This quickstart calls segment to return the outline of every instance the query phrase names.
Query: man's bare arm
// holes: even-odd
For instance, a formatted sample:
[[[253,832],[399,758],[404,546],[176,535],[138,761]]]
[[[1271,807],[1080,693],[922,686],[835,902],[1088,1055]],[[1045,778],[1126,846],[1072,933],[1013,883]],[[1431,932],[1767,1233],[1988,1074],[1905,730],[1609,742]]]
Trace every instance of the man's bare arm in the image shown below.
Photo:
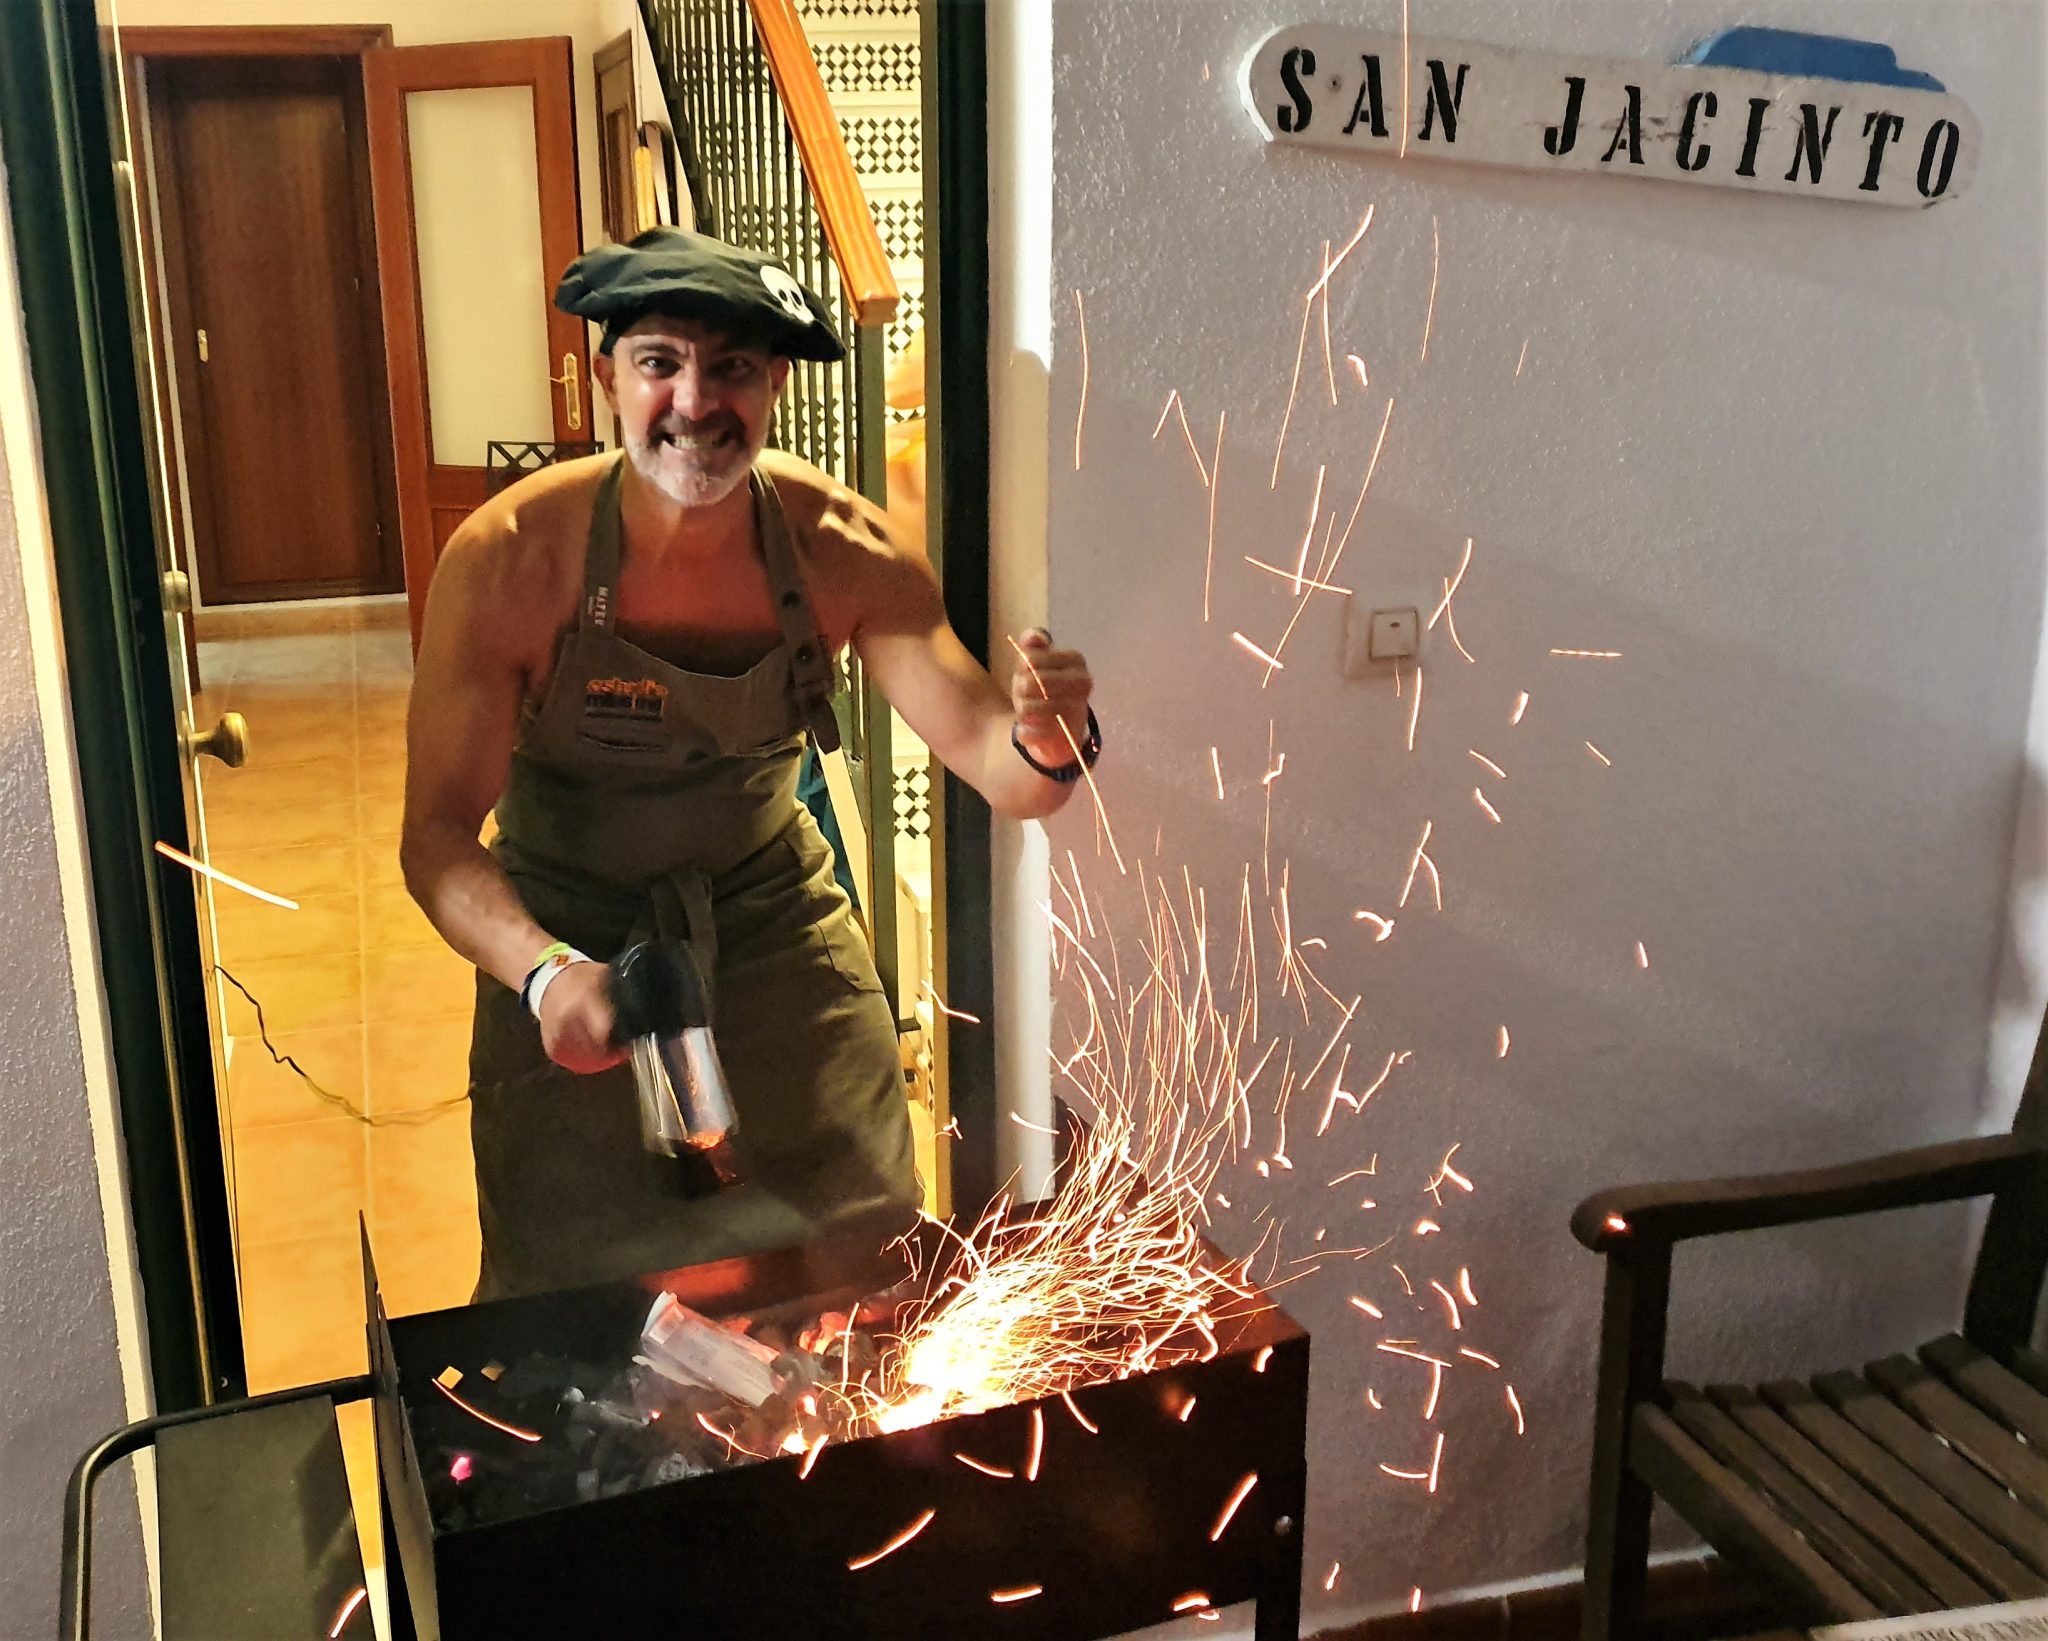
[[[502,791],[510,765],[525,682],[523,663],[507,646],[507,621],[493,594],[492,545],[480,536],[459,532],[441,558],[429,593],[408,718],[406,791],[400,856],[407,887],[442,937],[461,955],[515,989],[551,938],[529,915],[501,868],[477,839],[485,817]]]
[[[1079,654],[1054,648],[1040,637],[1027,637],[1023,647],[1030,664],[1017,657],[1008,694],[969,652],[949,625],[936,581],[923,554],[889,543],[879,524],[862,512],[850,526],[868,537],[868,573],[863,577],[862,614],[853,636],[855,648],[889,700],[945,766],[976,788],[995,811],[1016,819],[1044,818],[1065,805],[1074,787],[1038,775],[1011,744],[1012,729],[1037,761],[1052,769],[1070,764],[1086,729],[1088,698],[1093,684]]]

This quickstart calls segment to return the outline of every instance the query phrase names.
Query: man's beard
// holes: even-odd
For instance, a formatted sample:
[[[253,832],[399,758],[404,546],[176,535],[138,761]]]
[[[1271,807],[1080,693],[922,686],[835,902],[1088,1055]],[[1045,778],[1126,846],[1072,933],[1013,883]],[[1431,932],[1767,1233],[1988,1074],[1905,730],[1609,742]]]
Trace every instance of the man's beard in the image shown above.
[[[719,415],[699,425],[664,421],[639,438],[629,433],[625,439],[628,455],[638,473],[670,500],[683,507],[708,507],[726,499],[745,481],[758,450],[748,439],[739,418]],[[715,443],[699,444],[694,441],[715,438]]]

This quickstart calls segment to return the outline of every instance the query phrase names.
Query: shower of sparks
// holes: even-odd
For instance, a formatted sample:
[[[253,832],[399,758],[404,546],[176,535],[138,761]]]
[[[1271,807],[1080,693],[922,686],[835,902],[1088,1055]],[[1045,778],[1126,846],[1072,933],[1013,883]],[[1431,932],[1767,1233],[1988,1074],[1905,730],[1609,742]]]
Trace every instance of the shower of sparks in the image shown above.
[[[1346,360],[1352,367],[1358,379],[1361,390],[1369,388],[1369,376],[1363,360],[1357,353],[1346,353]]]
[[[928,1526],[935,1516],[935,1510],[927,1508],[911,1523],[873,1552],[849,1560],[846,1565],[848,1571],[859,1571],[875,1564],[909,1544]]]
[[[1426,850],[1433,828],[1433,821],[1426,821],[1421,837],[1412,856],[1407,875],[1396,908],[1405,908],[1417,872],[1423,860],[1427,858]]]
[[[1468,537],[1458,565],[1453,577],[1444,582],[1444,595],[1425,624],[1425,630],[1432,630],[1438,621],[1450,610],[1453,599],[1460,588],[1471,563],[1474,543],[1473,538]]]
[[[1521,691],[1518,695],[1513,707],[1509,721],[1512,726],[1518,726],[1525,714],[1530,701],[1530,694],[1526,691]]]
[[[922,981],[921,988],[940,1012],[949,1018],[976,1025],[982,1024],[980,1017],[968,1012],[949,1006],[931,985],[929,981]]]
[[[1492,760],[1472,749],[1468,749],[1468,755],[1485,767],[1496,776],[1503,779],[1507,778],[1505,770]]]
[[[1635,947],[1635,954],[1637,966],[1642,969],[1647,970],[1650,965],[1646,949],[1643,943],[1638,941]]]
[[[158,841],[153,845],[157,853],[200,876],[282,909],[295,911],[300,909],[299,902],[260,888],[197,859],[165,842]]]
[[[1505,1398],[1515,1418],[1518,1437],[1526,1434],[1526,1422],[1522,1406],[1513,1386],[1510,1384],[1505,1386]]]
[[[1304,298],[1300,333],[1287,404],[1280,432],[1269,482],[1269,490],[1277,488],[1278,474],[1286,442],[1303,362],[1309,325],[1313,309],[1313,297]]]
[[[368,1594],[366,1586],[357,1586],[346,1599],[334,1618],[327,1633],[329,1641],[336,1641],[355,1613],[366,1602]]]
[[[1353,913],[1354,921],[1370,922],[1375,928],[1375,943],[1383,942],[1391,937],[1395,926],[1393,921],[1368,910],[1360,909]]]
[[[1440,267],[1440,242],[1437,217],[1432,214],[1432,272],[1421,345],[1420,360],[1426,362],[1436,300]]]
[[[1410,35],[1409,10],[1409,0],[1402,0],[1402,126],[1398,157],[1405,159],[1408,148],[1409,127],[1411,119],[1409,47]]]
[[[1522,345],[1514,375],[1517,380],[1521,377],[1527,359],[1529,348],[1529,340],[1525,339]]]
[[[1297,571],[1290,571],[1282,567],[1273,565],[1246,554],[1243,560],[1251,567],[1297,584],[1295,590],[1321,591],[1352,597],[1355,589],[1317,580],[1308,576],[1298,567]]]
[[[1432,1279],[1430,1285],[1439,1295],[1446,1305],[1449,1325],[1453,1331],[1460,1331],[1462,1327],[1462,1317],[1457,1299],[1440,1281]]]
[[[990,1464],[965,1454],[956,1452],[952,1456],[964,1466],[992,1478],[1008,1480],[1015,1479],[1016,1471]]]
[[[436,1378],[432,1382],[437,1390],[453,1404],[481,1422],[521,1441],[532,1444],[541,1442],[542,1436],[538,1433],[499,1419],[481,1410]]]
[[[1329,241],[1322,243],[1323,271],[1317,287],[1321,293],[1321,338],[1329,402],[1334,407],[1339,403],[1332,360],[1328,284],[1332,266],[1329,260]]]
[[[1219,1542],[1237,1511],[1258,1482],[1257,1472],[1246,1473],[1233,1491],[1209,1534],[1211,1543]]]
[[[1475,787],[1472,791],[1472,796],[1476,804],[1496,826],[1503,823],[1501,816],[1479,788]]]
[[[1062,715],[1055,717],[1073,755],[1073,762],[1079,769],[1093,801],[1097,817],[1120,875],[1127,875],[1127,870],[1091,769],[1071,728]],[[1026,652],[1011,637],[1008,641],[1036,685],[1042,699],[1050,700],[1043,681]]]
[[[1223,779],[1220,768],[1220,758],[1217,748],[1213,746],[1209,750],[1218,801],[1225,801],[1226,795]]]
[[[1234,642],[1268,666],[1269,670],[1284,670],[1284,663],[1239,631],[1233,630],[1230,636]]]
[[[818,1439],[807,1447],[798,1470],[799,1481],[807,1480],[815,1467],[819,1456],[829,1440],[829,1436],[821,1434]]]
[[[1043,1585],[1034,1584],[992,1591],[989,1599],[996,1604],[1010,1604],[1034,1598],[1043,1593]]]
[[[1326,1592],[1332,1591],[1335,1587],[1338,1580],[1341,1568],[1341,1562],[1333,1561],[1323,1583],[1323,1587]]]
[[[1324,575],[1334,574],[1338,562],[1342,557],[1363,506],[1377,468],[1390,423],[1395,400],[1389,397],[1371,455],[1366,466],[1360,490],[1335,553],[1321,570]]]
[[[1007,1116],[1010,1121],[1017,1126],[1031,1132],[1052,1137],[1059,1138],[1059,1130],[1055,1127],[1033,1123],[1012,1110]]]
[[[1377,205],[1369,205],[1357,229],[1339,252],[1334,260],[1327,261],[1323,274],[1307,294],[1312,297],[1322,292],[1343,262],[1364,238],[1372,223]],[[1355,359],[1356,355],[1346,356]]]
[[[1497,1050],[1497,1058],[1504,1059],[1508,1056],[1511,1045],[1511,1039],[1508,1027],[1504,1024],[1499,1027]]]
[[[1589,741],[1584,743],[1588,752],[1604,766],[1612,768],[1612,760],[1591,742]]]
[[[1074,1400],[1070,1392],[1063,1390],[1059,1393],[1061,1400],[1078,1425],[1088,1434],[1097,1436],[1100,1432],[1100,1427],[1083,1414]]]
[[[1080,389],[1076,421],[1074,448],[1074,467],[1077,472],[1081,469],[1083,456],[1083,441],[1090,377],[1089,349],[1082,292],[1076,287],[1074,296],[1079,332],[1080,368]]]
[[[1319,465],[1314,489],[1309,517],[1298,552],[1297,565],[1292,577],[1294,594],[1300,595],[1306,567],[1308,551],[1314,535],[1315,525],[1320,514],[1320,506],[1327,469],[1326,465]]]
[[[1203,619],[1205,624],[1210,620],[1217,499],[1220,488],[1220,467],[1227,416],[1227,412],[1220,412],[1214,453],[1210,472],[1207,547],[1203,591]]]
[[[1187,449],[1196,466],[1198,474],[1205,489],[1213,488],[1210,470],[1204,462],[1193,438],[1184,403],[1177,401],[1178,419]]]
[[[1552,648],[1549,653],[1553,656],[1571,658],[1614,659],[1622,658],[1623,652],[1612,650],[1593,650],[1566,648]]]
[[[1045,1434],[1044,1416],[1042,1409],[1035,1407],[1030,1410],[1030,1429],[1027,1452],[1023,1474],[1026,1482],[1035,1482],[1038,1478],[1042,1464]]]
[[[1447,606],[1446,624],[1449,637],[1461,656],[1469,663],[1476,663],[1476,659],[1464,645],[1458,631],[1454,612],[1450,612]]]
[[[1418,663],[1414,671],[1414,692],[1406,737],[1406,750],[1412,754],[1415,750],[1417,730],[1423,695],[1423,667]]]

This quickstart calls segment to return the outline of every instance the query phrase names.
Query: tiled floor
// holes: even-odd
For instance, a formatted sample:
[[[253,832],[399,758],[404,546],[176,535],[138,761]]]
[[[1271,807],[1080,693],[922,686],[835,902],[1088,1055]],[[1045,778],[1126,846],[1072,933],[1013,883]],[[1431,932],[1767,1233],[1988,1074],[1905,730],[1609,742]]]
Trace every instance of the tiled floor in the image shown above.
[[[200,618],[201,725],[230,709],[249,720],[250,758],[238,772],[206,760],[200,779],[213,864],[301,904],[289,912],[222,889],[214,894],[220,966],[260,1002],[270,1042],[326,1091],[374,1119],[368,1126],[322,1098],[264,1048],[253,1007],[230,983],[221,985],[229,1044],[226,1095],[249,1382],[252,1393],[364,1371],[365,1360],[357,1215],[367,1219],[388,1306],[397,1314],[464,1303],[475,1283],[478,1245],[465,1087],[473,970],[442,944],[403,889],[397,858],[411,657],[403,600],[205,612]],[[370,1472],[367,1422],[343,1413],[351,1472],[359,1481]]]

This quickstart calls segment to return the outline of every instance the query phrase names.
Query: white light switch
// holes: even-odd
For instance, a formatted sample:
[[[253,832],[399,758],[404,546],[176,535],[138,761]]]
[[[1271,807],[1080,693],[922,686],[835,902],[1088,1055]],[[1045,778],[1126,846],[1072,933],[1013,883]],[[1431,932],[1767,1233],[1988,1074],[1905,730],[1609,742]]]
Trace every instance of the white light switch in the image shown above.
[[[1377,666],[1398,660],[1414,658],[1418,649],[1419,613],[1414,607],[1368,610],[1355,598],[1347,602],[1344,639],[1343,676],[1354,679],[1372,677]]]

